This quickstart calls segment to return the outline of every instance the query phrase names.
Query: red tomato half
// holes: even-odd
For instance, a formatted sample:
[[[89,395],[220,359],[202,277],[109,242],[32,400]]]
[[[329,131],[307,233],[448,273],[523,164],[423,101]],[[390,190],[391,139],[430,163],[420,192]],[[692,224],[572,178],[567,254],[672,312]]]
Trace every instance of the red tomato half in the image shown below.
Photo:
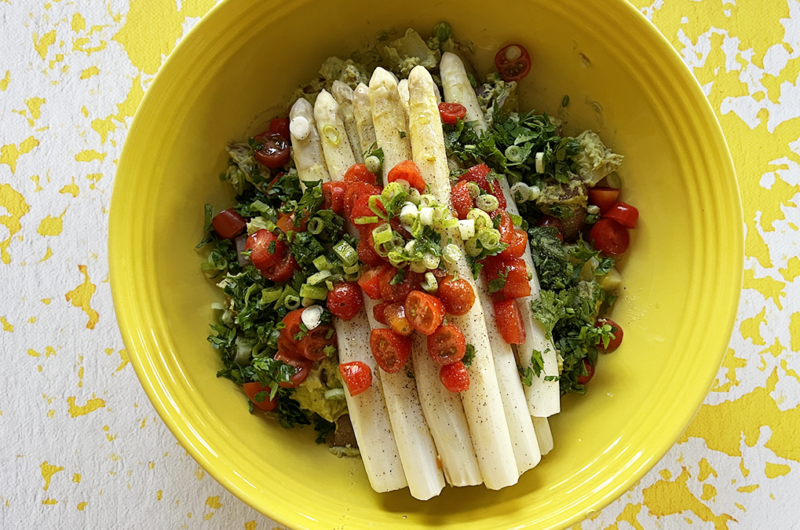
[[[620,193],[620,190],[606,187],[596,187],[588,189],[588,203],[598,206],[600,210],[601,215],[604,214],[615,204]]]
[[[507,248],[498,254],[499,257],[506,258],[520,258],[524,253],[528,240],[527,233],[520,229],[514,228],[513,222],[509,214],[504,210],[499,209],[492,213],[492,219],[500,214],[501,218],[500,225],[498,229],[501,235],[501,243],[508,244]]]
[[[359,278],[358,283],[369,298],[376,300],[381,298],[380,277],[386,267],[391,267],[391,265],[385,264],[385,265],[375,268],[370,269],[363,273],[361,277]]]
[[[616,221],[625,228],[630,229],[635,229],[638,220],[639,212],[635,207],[623,202],[617,202],[605,213],[603,214],[603,218],[612,219]]]
[[[608,255],[613,256],[622,254],[629,248],[629,235],[626,229],[616,221],[612,219],[600,219],[592,228],[590,232],[590,240],[592,240],[596,249]]]
[[[265,278],[277,283],[285,282],[291,279],[295,271],[299,269],[295,259],[290,253],[287,247],[282,255],[280,259],[276,264],[260,271]]]
[[[370,344],[371,350],[376,361],[381,369],[388,373],[396,373],[404,366],[410,357],[411,353],[411,338],[402,336],[389,329],[372,329],[370,336]]]
[[[407,318],[406,318],[404,306],[401,302],[393,302],[384,308],[384,313],[383,315],[387,325],[395,332],[403,336],[408,336],[412,334],[414,330]]]
[[[504,340],[509,344],[523,344],[526,339],[526,335],[519,306],[515,298],[502,301],[495,301],[494,304],[495,317],[498,328]]]
[[[595,371],[595,367],[587,360],[589,359],[584,359],[583,362],[587,372],[587,375],[582,375],[577,378],[577,382],[580,384],[585,384],[589,382],[592,378]]]
[[[386,319],[385,311],[388,306],[393,304],[395,302],[389,302],[385,301],[380,303],[373,306],[373,316],[376,321],[384,325],[388,325],[388,321]]]
[[[524,260],[520,258],[515,258],[506,260],[496,257],[488,257],[483,261],[487,284],[493,280],[500,278],[505,278],[505,283],[502,290],[492,294],[494,300],[511,299],[522,297],[529,296],[531,292],[527,268]]]
[[[445,313],[444,305],[438,298],[418,290],[414,290],[409,293],[405,300],[404,306],[406,317],[409,321],[415,330],[425,335],[430,335],[434,333],[442,323]]]
[[[303,218],[299,224],[300,225],[295,226],[294,220],[295,218],[295,214],[280,214],[277,224],[278,228],[287,234],[291,231],[299,233],[300,232],[305,232],[307,229],[307,218]]]
[[[363,182],[357,182],[348,185],[344,197],[344,212],[347,218],[350,219],[354,205],[359,198],[365,196],[377,195],[381,192],[376,186]]]
[[[441,325],[433,334],[427,337],[428,354],[433,361],[440,365],[446,365],[461,361],[466,352],[466,341],[464,335],[458,327],[452,324]]]
[[[610,353],[616,350],[621,344],[624,334],[621,326],[612,320],[611,319],[601,318],[595,324],[596,327],[600,327],[606,324],[611,326],[614,337],[610,340],[607,348],[604,347],[601,340],[597,346],[598,348],[606,353]]]
[[[467,187],[468,181],[461,181],[452,187],[451,194],[451,198],[452,204],[456,211],[457,217],[462,220],[466,219],[469,212],[474,206],[474,202]]]
[[[339,372],[348,389],[351,396],[355,396],[365,391],[371,386],[373,377],[370,367],[361,361],[355,361],[346,363],[339,364]]]
[[[529,54],[525,48],[518,44],[512,44],[501,49],[495,56],[495,66],[498,71],[506,82],[522,80],[530,71],[531,67],[531,60]]]
[[[290,135],[289,123],[290,123],[288,118],[280,118],[276,117],[270,121],[269,130],[272,133],[276,133],[280,135],[288,142],[291,140]]]
[[[391,183],[397,180],[406,180],[410,186],[416,189],[421,193],[425,193],[426,188],[425,183],[418,167],[412,160],[404,160],[390,170],[387,176],[387,182]]]
[[[323,208],[331,210],[340,215],[344,214],[344,198],[347,186],[344,182],[339,181],[337,182],[326,182],[322,184],[322,188],[324,200]]]
[[[271,169],[279,168],[287,164],[290,158],[290,151],[289,142],[282,135],[275,132],[264,132],[254,137],[256,145],[254,151],[254,156],[258,162]]]
[[[475,293],[470,283],[463,278],[455,279],[453,275],[448,275],[439,281],[439,286],[437,295],[444,305],[446,312],[453,315],[459,316],[467,314],[475,302]]]
[[[219,235],[221,239],[232,239],[246,230],[246,220],[232,208],[223,211],[213,217],[212,224],[214,231]]]
[[[287,249],[286,243],[278,239],[276,235],[266,229],[259,229],[247,238],[245,249],[250,251],[250,259],[255,266],[262,271],[274,266],[285,256]]]
[[[344,183],[349,185],[355,182],[364,182],[372,185],[376,184],[377,180],[376,176],[372,173],[368,171],[365,164],[361,163],[362,164],[356,164],[347,169],[343,178]]]
[[[328,357],[324,349],[329,346],[335,346],[337,343],[337,337],[332,324],[321,324],[309,332],[298,342],[298,351],[302,356],[311,361],[319,361]]]
[[[489,167],[485,164],[479,164],[469,169],[463,175],[459,177],[459,181],[473,182],[479,186],[482,190],[495,196],[498,200],[500,209],[506,209],[507,205],[506,201],[499,184],[494,183],[490,183],[487,177],[491,171]]]
[[[456,124],[458,119],[463,119],[467,111],[466,107],[458,103],[451,103],[443,102],[438,104],[438,108],[442,123],[449,124]]]
[[[374,267],[382,265],[385,261],[376,252],[372,243],[372,234],[370,233],[368,237],[364,237],[363,234],[357,246],[357,251],[359,259],[365,264]]]
[[[280,382],[279,385],[284,388],[295,388],[301,384],[307,377],[309,375],[312,363],[309,361],[305,361],[305,363],[294,366],[295,371],[288,382]],[[284,359],[279,359],[280,354],[276,354],[275,359],[282,360]],[[291,363],[286,363],[291,365]]]
[[[403,302],[411,291],[418,288],[422,281],[419,273],[406,270],[404,278],[402,282],[398,284],[391,284],[399,271],[390,265],[383,268],[380,278],[381,297],[385,300],[396,302]]]
[[[469,389],[470,383],[469,375],[463,362],[459,361],[454,363],[443,366],[440,370],[440,380],[445,387],[450,391],[455,393],[465,391]]]
[[[260,382],[248,382],[243,385],[243,388],[248,397],[255,406],[266,411],[272,411],[278,406],[277,399],[269,400],[270,388],[267,386],[262,386]],[[267,395],[262,394],[260,397],[262,397],[261,401],[257,400],[256,396],[262,392]]]
[[[334,285],[333,290],[329,291],[327,295],[327,303],[329,311],[336,317],[345,320],[350,320],[356,316],[361,310],[364,304],[361,287],[355,282],[341,282]]]

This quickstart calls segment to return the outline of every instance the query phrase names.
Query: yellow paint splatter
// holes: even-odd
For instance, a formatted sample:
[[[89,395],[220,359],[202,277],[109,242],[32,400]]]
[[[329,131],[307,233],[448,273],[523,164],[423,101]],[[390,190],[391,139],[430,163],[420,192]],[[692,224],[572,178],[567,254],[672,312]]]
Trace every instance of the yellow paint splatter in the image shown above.
[[[8,238],[0,242],[0,258],[4,264],[9,264],[11,261],[11,257],[8,251],[12,238],[21,230],[21,219],[30,211],[30,207],[25,200],[24,196],[9,185],[0,183],[0,208],[4,208],[9,214],[0,216],[0,224],[6,227],[9,232]]]
[[[744,270],[744,289],[756,289],[766,299],[772,299],[779,310],[783,309],[780,298],[787,296],[784,291],[785,283],[774,279],[768,276],[761,278],[755,278],[755,271],[750,269]]]
[[[205,473],[202,468],[198,467],[194,473],[197,480],[199,481],[203,479],[205,475]]]
[[[37,229],[37,233],[42,236],[50,236],[52,237],[60,235],[63,230],[63,217],[68,209],[66,209],[57,217],[53,217],[49,215],[42,219]]]
[[[79,388],[83,388],[84,367],[82,366],[81,366],[78,371],[79,380],[78,385]]]
[[[780,273],[786,281],[790,283],[794,281],[800,274],[800,260],[797,256],[793,256],[788,259],[786,267],[782,269],[778,269]]]
[[[2,324],[3,331],[8,332],[13,332],[14,330],[14,326],[10,323],[8,321],[5,317],[6,316],[0,316],[0,324]]]
[[[127,53],[131,61],[137,68],[150,75],[155,74],[161,64],[162,55],[167,56],[172,50],[177,40],[183,34],[182,25],[185,19],[178,11],[175,2],[168,0],[133,0],[130,4],[125,23],[113,39],[121,44]]]
[[[47,491],[50,485],[52,477],[56,473],[64,470],[64,467],[56,466],[49,464],[46,460],[40,464],[42,478],[44,479],[44,485],[43,490]]]
[[[34,32],[33,35],[33,41],[34,47],[40,57],[44,60],[47,54],[48,49],[51,45],[55,43],[56,37],[56,30],[52,30],[39,38],[38,33]]]
[[[45,255],[39,262],[44,262],[51,258],[54,254],[50,247],[47,247]],[[49,305],[49,299],[45,299],[48,300],[45,305]],[[44,302],[44,298],[42,301]]]
[[[755,484],[754,485],[750,485],[737,488],[737,491],[741,493],[750,493],[758,489],[759,485]]]
[[[40,301],[46,305],[49,305],[51,303],[51,299],[41,299]],[[51,254],[52,256],[52,253]]]
[[[765,466],[765,475],[770,479],[774,479],[780,476],[785,476],[791,471],[791,467],[787,465],[783,464],[779,464],[767,462]]]
[[[56,411],[53,409],[49,409],[47,412],[47,416],[50,420],[51,419],[54,417]],[[40,366],[39,368],[41,368]]]
[[[698,480],[702,482],[712,475],[716,478],[718,475],[716,471],[710,464],[706,458],[702,458],[699,463],[699,471]]]
[[[163,494],[163,490],[158,490],[156,493],[156,497],[158,501],[162,500]]]
[[[791,314],[790,319],[789,329],[790,337],[790,344],[791,350],[796,352],[800,351],[800,311],[795,313]]]
[[[0,91],[6,91],[10,83],[11,78],[10,71],[6,71],[5,75],[4,76],[0,81]]]
[[[19,156],[30,153],[30,152],[41,143],[38,140],[32,136],[22,141],[19,145],[14,144],[10,144],[0,147],[0,162],[9,166],[12,173],[16,172],[17,163]]]
[[[672,478],[672,473],[667,469],[663,469],[659,471],[660,476],[665,480],[668,480]]]
[[[95,160],[104,161],[108,153],[100,153],[95,150],[85,150],[75,155],[75,160],[81,162],[90,162]]]
[[[76,405],[76,397],[72,396],[67,398],[67,402],[69,406],[69,415],[73,418],[86,415],[101,408],[105,408],[105,402],[101,399],[93,396],[91,399],[88,399],[86,405],[80,406]]]
[[[26,100],[27,111],[20,111],[16,110],[12,111],[23,116],[31,116],[27,120],[30,127],[35,127],[35,120],[38,120],[41,116],[41,106],[47,101],[43,98],[33,97]]]
[[[687,469],[683,467],[683,470],[676,480],[672,482],[661,480],[642,490],[644,505],[648,507],[651,514],[657,517],[664,517],[669,515],[680,514],[690,511],[703,521],[713,523],[716,530],[729,530],[728,522],[737,520],[727,514],[715,515],[712,511],[692,494],[687,485],[690,475]]]
[[[713,499],[717,494],[717,490],[713,485],[707,484],[703,484],[702,492],[701,496],[701,500],[706,501]]]
[[[219,496],[214,496],[212,497],[208,497],[205,504],[209,507],[213,509],[218,509],[222,507],[222,505],[219,500]]]
[[[80,75],[80,79],[84,80],[92,77],[99,74],[100,72],[99,68],[96,66],[92,66],[82,71]]]
[[[114,453],[113,452],[110,456],[110,459],[115,462],[119,461],[121,460],[121,456]]]
[[[255,520],[251,520],[253,521],[246,522],[244,526],[245,530],[257,530],[257,523]],[[576,526],[580,527],[580,524]],[[574,527],[573,526],[573,530],[576,528]]]
[[[83,31],[86,25],[86,21],[80,13],[75,13],[72,18],[71,25],[72,30],[76,32]]]
[[[26,321],[30,324],[34,324],[37,322],[37,318],[36,316],[32,316]]]
[[[28,355],[32,357],[40,357],[41,354],[33,349],[28,349],[27,352]]]
[[[723,361],[722,367],[727,369],[725,376],[727,380],[727,382],[721,385],[719,379],[715,380],[715,383],[712,389],[713,392],[728,392],[733,386],[737,386],[741,383],[736,379],[736,369],[745,367],[747,363],[746,359],[741,359],[735,356],[735,352],[731,347],[727,351]]]
[[[50,498],[48,498],[42,501],[43,506],[44,505],[54,505],[58,503],[58,501],[54,499]]]
[[[99,319],[99,314],[91,308],[90,301],[96,290],[96,286],[91,283],[86,264],[78,266],[80,272],[84,277],[84,282],[73,290],[66,293],[65,297],[68,302],[71,302],[74,307],[80,307],[89,318],[86,327],[93,330]]]
[[[623,510],[617,518],[614,524],[609,526],[604,530],[619,530],[618,522],[626,522],[636,530],[644,530],[643,526],[638,522],[637,518],[642,508],[642,504],[627,504]],[[579,529],[581,525],[577,525]]]
[[[80,483],[81,481],[81,474],[77,473],[76,472],[73,476],[72,481],[75,483]]]
[[[751,318],[743,320],[740,326],[740,331],[744,339],[751,339],[754,345],[764,345],[766,344],[760,333],[760,326],[766,323],[765,313],[766,315],[766,307],[764,307],[758,314]]]
[[[743,476],[745,477],[749,476],[750,472],[745,466],[744,459],[745,458],[741,458],[739,464],[740,470]]]
[[[203,518],[207,521],[212,519],[214,515],[214,512],[208,512],[210,513],[205,514]]]
[[[74,198],[78,196],[79,192],[79,188],[75,182],[74,177],[71,178],[71,184],[66,185],[58,192],[61,194],[70,194]]]
[[[78,502],[77,508],[79,511],[83,511],[87,505],[89,503],[85,502],[80,502],[79,504]]]
[[[85,177],[91,182],[89,186],[92,190],[96,189],[96,183],[100,181],[99,180],[103,178],[103,174],[99,173],[95,173],[97,174],[90,174]]]
[[[140,425],[140,429],[142,429],[144,428],[146,424],[146,418],[147,417],[143,418],[141,423]],[[151,464],[152,466],[152,461]],[[152,470],[152,467],[151,468]]]
[[[34,175],[30,177],[30,180],[34,182],[36,186],[34,190],[35,194],[43,190],[43,188],[40,184],[40,179],[39,175]]]
[[[73,51],[76,51],[86,53],[87,55],[104,50],[107,46],[107,42],[101,40],[99,45],[93,47],[89,46],[90,42],[90,38],[86,37],[81,37],[83,38],[74,39],[73,44]]]
[[[108,138],[108,134],[117,129],[117,123],[124,123],[125,119],[133,116],[144,95],[144,91],[141,84],[141,74],[133,80],[131,88],[125,100],[117,105],[118,113],[107,116],[106,118],[93,120],[91,125],[94,130],[100,135],[101,143],[105,143]]]
[[[129,363],[129,358],[128,353],[126,349],[121,349],[123,350],[119,350],[120,361],[121,360],[120,364],[114,372],[118,372],[125,368]]]

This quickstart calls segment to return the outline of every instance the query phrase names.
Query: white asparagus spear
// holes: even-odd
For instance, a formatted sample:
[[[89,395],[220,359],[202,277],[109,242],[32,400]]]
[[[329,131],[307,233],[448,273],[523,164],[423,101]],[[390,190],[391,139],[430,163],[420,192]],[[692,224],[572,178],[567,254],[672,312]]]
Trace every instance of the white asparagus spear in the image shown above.
[[[470,378],[470,388],[462,393],[462,401],[484,481],[489,489],[499,489],[516,483],[519,476],[494,366],[492,353],[481,304],[474,304],[465,316],[454,316],[450,319],[464,334],[466,341],[475,347],[476,355],[468,371]],[[409,74],[410,111],[409,134],[412,144],[413,159],[419,168],[426,183],[437,200],[445,204],[451,204],[449,175],[441,123],[432,79],[425,67],[417,66]],[[468,280],[475,288],[470,267],[463,256],[449,270]],[[456,242],[460,241],[456,230],[442,236],[445,242],[449,235]]]
[[[330,177],[324,160],[320,139],[316,127],[312,105],[307,100],[300,98],[292,107],[290,111],[290,132],[292,143],[292,150],[296,168],[301,182],[329,181]]]
[[[335,319],[334,324],[337,334],[339,363],[358,361],[365,363],[372,371],[374,377],[371,386],[365,391],[355,396],[351,396],[349,390],[345,384],[345,397],[347,402],[349,415],[360,450],[365,469],[371,485],[376,492],[386,492],[403,488],[408,485],[383,397],[382,385],[374,359],[364,347],[364,342],[369,337],[370,327],[363,309],[358,315],[349,321]]]
[[[336,80],[332,85],[332,94],[338,103],[347,136],[351,146],[356,163],[363,163],[364,159],[362,154],[363,150],[359,148],[359,139],[354,112],[354,105],[353,100],[354,92],[346,83]]]
[[[531,288],[531,296],[518,300],[526,334],[526,342],[516,348],[521,366],[525,369],[532,366],[531,356],[534,349],[542,353],[544,368],[539,377],[534,377],[532,385],[525,390],[531,414],[540,417],[546,417],[560,412],[560,396],[559,383],[555,381],[545,381],[544,376],[558,376],[557,355],[554,345],[546,337],[544,329],[534,317],[530,305],[531,301],[538,299],[540,290],[537,275],[531,256],[530,246],[528,243],[523,256],[532,275],[530,282]],[[446,101],[463,104],[467,111],[464,120],[468,122],[474,122],[473,128],[478,135],[486,130],[487,124],[476,95],[471,86],[462,61],[457,55],[447,52],[442,55],[440,70]],[[519,214],[516,204],[511,196],[507,181],[499,178],[499,183],[506,199],[508,212],[515,215]]]
[[[359,83],[354,92],[353,97],[354,116],[359,140],[358,144],[352,145],[353,149],[359,144],[361,153],[366,153],[373,148],[376,141],[374,124],[372,119],[370,99],[369,98],[369,89],[364,83]]]
[[[389,171],[402,161],[411,159],[411,145],[408,136],[408,123],[400,101],[396,78],[389,72],[378,66],[374,72],[370,81],[369,90],[372,117],[374,125],[377,144],[383,148],[384,155],[383,172],[384,180]]]
[[[539,443],[539,447],[542,455],[546,455],[553,449],[554,445],[551,431],[547,417],[534,417],[532,418],[537,437]]]
[[[400,97],[400,101],[403,107],[406,116],[406,120],[408,120],[409,107],[409,103],[408,80],[403,78],[398,84],[398,92]]]
[[[327,166],[333,180],[340,180],[348,169],[356,163],[340,112],[339,105],[330,93],[323,89],[318,96],[314,108],[314,116]]]

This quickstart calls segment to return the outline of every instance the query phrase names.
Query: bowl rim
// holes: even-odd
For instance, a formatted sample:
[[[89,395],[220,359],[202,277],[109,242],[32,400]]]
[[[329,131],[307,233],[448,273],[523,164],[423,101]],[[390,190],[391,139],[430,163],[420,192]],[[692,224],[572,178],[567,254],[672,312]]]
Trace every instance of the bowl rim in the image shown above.
[[[132,364],[144,390],[162,420],[183,447],[213,478],[242,501],[277,522],[291,528],[306,528],[307,520],[263,504],[254,496],[255,490],[243,488],[243,483],[228,474],[201,449],[208,447],[171,402],[167,389],[162,384],[155,366],[144,352],[147,348],[138,330],[134,295],[130,293],[129,283],[132,273],[128,250],[121,242],[130,227],[129,211],[111,207],[110,211],[108,244],[111,291],[120,330]],[[643,39],[655,42],[656,50],[674,71],[679,71],[689,91],[685,96],[700,107],[706,131],[711,133],[710,144],[719,149],[717,153],[725,167],[719,171],[731,177],[725,184],[731,186],[727,199],[732,200],[733,216],[737,217],[731,232],[737,256],[733,268],[739,271],[739,276],[727,298],[727,307],[720,308],[717,320],[724,321],[729,334],[715,338],[709,349],[718,353],[720,365],[736,319],[744,271],[744,221],[741,196],[731,155],[718,118],[697,80],[667,38],[642,13],[626,0],[608,0],[613,7],[640,21]],[[182,58],[202,45],[202,35],[205,28],[210,27],[228,10],[234,9],[234,0],[223,0],[208,11],[201,19],[178,43],[162,65],[138,107],[124,144],[115,176],[111,204],[119,204],[125,183],[124,176],[136,149],[128,139],[137,136],[142,120],[140,116],[146,113],[173,70],[179,71]],[[625,479],[616,480],[590,503],[591,511],[602,509],[628,490],[662,459],[678,440],[678,435],[673,442],[659,444],[647,459],[627,474]],[[686,429],[704,401],[717,373],[711,373],[707,379],[704,391],[693,403],[681,432]],[[590,512],[581,510],[557,524],[563,528],[583,520]]]

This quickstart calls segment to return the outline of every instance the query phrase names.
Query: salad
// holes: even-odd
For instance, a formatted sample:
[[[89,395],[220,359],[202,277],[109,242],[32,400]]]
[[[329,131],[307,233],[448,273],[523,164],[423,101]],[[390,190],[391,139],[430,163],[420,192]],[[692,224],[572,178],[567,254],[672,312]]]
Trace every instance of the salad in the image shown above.
[[[621,156],[610,151],[592,130],[567,137],[558,118],[518,109],[517,82],[531,72],[531,55],[518,43],[497,52],[494,72],[482,78],[469,62],[471,44],[454,40],[450,26],[441,22],[427,41],[412,29],[394,40],[384,33],[376,46],[347,60],[328,58],[317,78],[294,93],[287,117],[275,117],[265,132],[226,147],[230,160],[223,178],[236,192],[236,206],[216,214],[207,204],[202,268],[225,294],[208,340],[220,353],[224,367],[218,374],[242,386],[251,411],[261,410],[287,428],[312,424],[318,440],[339,456],[360,456],[373,489],[381,493],[408,487],[413,497],[424,500],[438,495],[446,484],[500,489],[512,485],[554,447],[547,418],[559,412],[561,395],[585,392],[602,354],[616,350],[623,338],[622,327],[603,316],[613,304],[622,280],[614,259],[626,252],[639,216],[635,207],[619,201]]]

